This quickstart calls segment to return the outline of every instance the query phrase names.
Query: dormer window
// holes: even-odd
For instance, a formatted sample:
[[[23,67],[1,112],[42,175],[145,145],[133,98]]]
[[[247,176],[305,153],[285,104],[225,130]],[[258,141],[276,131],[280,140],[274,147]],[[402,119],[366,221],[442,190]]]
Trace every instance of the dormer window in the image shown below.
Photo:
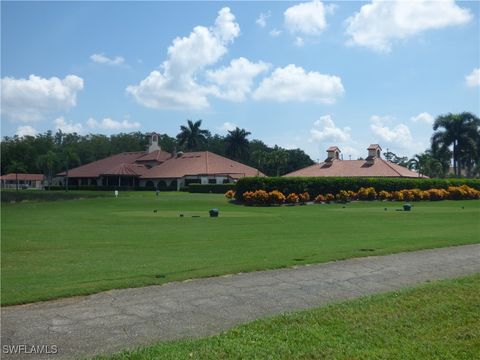
[[[376,144],[372,144],[367,148],[368,152],[368,157],[366,158],[367,162],[372,162],[376,159],[380,159],[381,157],[381,149],[380,145]]]
[[[335,146],[333,146],[327,149],[327,157],[326,161],[340,160],[340,153],[341,152],[339,148]]]

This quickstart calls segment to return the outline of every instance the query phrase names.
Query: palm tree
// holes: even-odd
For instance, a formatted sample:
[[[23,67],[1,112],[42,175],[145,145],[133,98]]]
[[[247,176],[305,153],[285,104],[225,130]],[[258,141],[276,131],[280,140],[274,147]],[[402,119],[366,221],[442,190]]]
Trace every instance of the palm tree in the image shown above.
[[[465,160],[465,154],[472,153],[478,158],[477,140],[479,136],[480,119],[471,113],[465,112],[459,114],[449,114],[440,116],[434,121],[433,129],[435,132],[432,137],[432,149],[434,153],[439,151],[445,151],[449,146],[453,146],[453,166],[455,175],[460,177],[461,171],[461,162]],[[444,130],[437,130],[442,127]]]
[[[273,166],[276,170],[276,177],[280,176],[281,168],[286,166],[288,162],[289,155],[287,151],[277,146],[275,146],[274,150],[268,153],[267,158],[267,162]]]
[[[183,146],[188,150],[197,150],[202,145],[206,143],[207,139],[210,135],[210,132],[208,130],[204,130],[200,128],[202,121],[203,120],[199,120],[194,123],[190,120],[187,121],[187,126],[180,126],[181,132],[177,135],[178,145]]]
[[[39,157],[37,161],[39,167],[44,167],[47,172],[48,182],[48,188],[50,191],[51,181],[52,183],[53,170],[58,160],[58,158],[57,154],[50,150],[45,154]]]
[[[226,147],[226,154],[236,160],[244,160],[248,159],[249,141],[247,138],[251,133],[243,129],[236,127],[234,130],[228,131],[228,135],[225,137]]]
[[[442,176],[443,172],[442,164],[439,160],[434,158],[428,150],[424,153],[420,154],[416,154],[413,158],[408,161],[407,165],[409,169],[414,169],[418,172],[419,176],[424,175],[431,177],[438,177]]]
[[[70,148],[67,148],[63,151],[62,156],[62,160],[64,164],[66,171],[65,190],[68,191],[69,175],[69,169],[72,165],[77,164],[81,161],[78,155],[74,150]]]
[[[18,175],[18,173],[26,173],[26,167],[24,163],[13,160],[8,167],[7,170],[8,173],[15,173],[16,183],[16,190],[18,193],[19,188]]]

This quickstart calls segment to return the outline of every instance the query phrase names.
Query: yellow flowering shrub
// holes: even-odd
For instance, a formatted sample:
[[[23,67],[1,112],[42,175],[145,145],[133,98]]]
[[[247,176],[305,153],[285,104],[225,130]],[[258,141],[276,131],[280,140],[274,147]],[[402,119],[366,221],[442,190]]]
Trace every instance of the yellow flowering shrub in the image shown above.
[[[286,202],[290,204],[296,204],[299,200],[299,196],[295,193],[290,193],[286,198]]]
[[[228,199],[234,199],[235,197],[235,191],[233,190],[229,190],[225,193],[225,197]]]

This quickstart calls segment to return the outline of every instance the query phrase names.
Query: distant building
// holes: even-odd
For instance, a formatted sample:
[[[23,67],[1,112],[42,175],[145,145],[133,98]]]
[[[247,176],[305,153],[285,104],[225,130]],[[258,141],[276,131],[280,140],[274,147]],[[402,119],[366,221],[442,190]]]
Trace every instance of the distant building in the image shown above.
[[[259,170],[208,151],[190,152],[180,152],[172,154],[161,149],[158,143],[159,138],[158,134],[152,133],[147,151],[135,152],[124,152],[68,170],[68,180],[70,185],[119,186],[144,187],[166,187],[177,190],[191,183],[210,184],[219,184],[232,182],[246,176],[265,176]],[[63,183],[66,178],[66,172],[57,175],[57,183]]]
[[[377,144],[373,144],[368,147],[368,155],[365,160],[342,160],[340,156],[341,151],[338,147],[334,146],[327,149],[327,157],[323,162],[283,175],[286,177],[305,176],[318,177],[408,177],[410,178],[427,177],[404,167],[381,158],[381,147]]]
[[[43,189],[44,185],[45,178],[43,174],[36,174],[10,173],[0,177],[1,183],[2,188],[17,188],[17,179],[18,181],[18,187],[22,188]]]

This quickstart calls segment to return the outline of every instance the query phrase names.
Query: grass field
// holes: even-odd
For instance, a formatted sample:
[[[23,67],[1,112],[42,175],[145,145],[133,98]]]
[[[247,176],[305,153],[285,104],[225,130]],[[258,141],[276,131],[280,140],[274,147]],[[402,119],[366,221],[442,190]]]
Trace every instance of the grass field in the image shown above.
[[[116,355],[108,359],[296,359],[381,359],[416,360],[420,359],[467,360],[480,359],[480,275],[460,279],[443,281],[404,291],[372,296],[308,311],[300,312],[257,321],[238,327],[214,337],[197,340],[188,340],[164,343]]]
[[[14,304],[91,293],[114,288],[141,286],[191,278],[282,267],[363,256],[480,242],[480,201],[415,202],[412,213],[395,211],[401,203],[357,202],[345,205],[338,204],[263,208],[241,206],[228,203],[222,195],[175,193],[162,193],[158,199],[150,192],[120,193],[120,198],[103,198],[48,202],[32,202],[2,205],[1,225],[2,245],[2,271],[1,275],[2,305]],[[208,218],[209,208],[220,208],[220,218]]]

